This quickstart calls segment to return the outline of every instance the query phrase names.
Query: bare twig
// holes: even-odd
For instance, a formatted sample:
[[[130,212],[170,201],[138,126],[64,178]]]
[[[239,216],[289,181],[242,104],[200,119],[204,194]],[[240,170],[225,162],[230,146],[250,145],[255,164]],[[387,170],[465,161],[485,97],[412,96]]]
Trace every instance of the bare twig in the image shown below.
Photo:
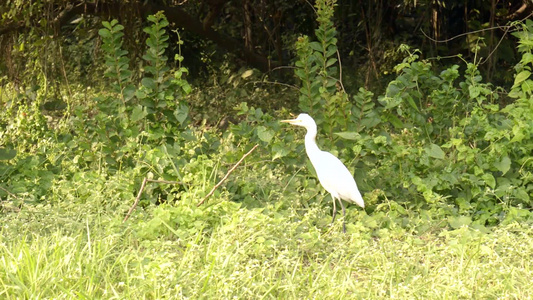
[[[20,200],[17,196],[6,189],[0,186],[1,191],[2,190],[14,198],[18,200]]]
[[[267,73],[270,73],[274,71],[286,69],[298,69],[297,67],[291,66],[280,66],[276,67],[268,71]]]
[[[482,32],[499,29],[505,29],[512,26],[497,26],[495,27],[488,28],[477,30],[471,31],[464,33],[459,34],[450,38],[443,40],[438,40],[434,39],[426,34],[423,30],[420,30],[424,36],[425,37],[431,41],[437,43],[445,43],[460,37],[465,36],[471,34]]]
[[[203,199],[203,200],[198,203],[197,206],[199,206],[203,204],[214,192],[228,177],[234,170],[249,154],[256,149],[259,145],[255,145],[252,149],[245,154],[243,156],[226,174],[212,189]]]
[[[147,183],[148,182],[152,182],[170,184],[182,184],[182,182],[171,181],[161,180],[157,180],[149,179],[145,177],[140,188],[134,203],[131,208],[130,208],[123,221],[123,224],[129,218],[131,214],[138,204],[143,191]]]
[[[71,89],[70,90],[70,85],[66,71],[65,65],[63,57],[62,47],[60,45],[59,47],[59,51],[61,64],[61,68],[65,81],[69,98],[68,103],[73,100]],[[70,104],[68,104],[69,111],[67,111],[67,114],[70,115]]]
[[[342,79],[342,65],[339,51],[337,50],[336,52],[337,54],[339,66],[339,77],[338,82],[339,82],[342,89],[345,94],[346,94],[346,91],[343,84]]]
[[[497,44],[492,50],[484,61],[480,62],[480,66],[481,65],[488,61],[489,59],[493,54],[499,47],[511,27],[507,27],[505,31]]]
[[[505,31],[497,44],[488,55],[485,59],[479,62],[480,65],[485,64],[494,53],[499,47],[503,40],[510,30],[511,28],[516,27],[513,25],[508,25],[504,26],[497,26],[483,29],[464,33],[460,34],[448,39],[444,40],[436,40],[430,37],[422,30],[421,31],[425,37],[434,42],[439,43],[444,43],[465,35],[491,30],[500,29]],[[519,21],[520,22],[530,18],[532,15],[533,17],[533,12],[527,16]]]
[[[299,88],[293,85],[283,83],[279,82],[268,81],[262,80],[264,81],[251,81],[246,83],[245,86],[249,84],[268,84],[279,85],[287,87],[292,89],[299,90]]]
[[[430,37],[422,30],[421,31],[424,36],[433,42],[440,43],[445,43],[460,37],[471,34],[482,32],[499,29],[501,30],[505,30],[504,36],[512,27],[515,27],[512,25],[507,25],[503,26],[498,26],[472,31],[471,31],[454,36],[445,40],[437,40]],[[521,22],[533,16],[533,12],[526,16],[517,22]]]
[[[2,203],[4,201],[0,201],[0,207],[2,207],[9,210],[19,212],[20,210],[20,208],[16,207],[17,206],[8,208]],[[2,190],[12,197],[20,201],[21,199],[17,197],[17,196],[6,189],[0,186],[1,191]]]
[[[317,12],[314,6],[309,0],[305,0],[306,3],[312,8],[315,13]]]

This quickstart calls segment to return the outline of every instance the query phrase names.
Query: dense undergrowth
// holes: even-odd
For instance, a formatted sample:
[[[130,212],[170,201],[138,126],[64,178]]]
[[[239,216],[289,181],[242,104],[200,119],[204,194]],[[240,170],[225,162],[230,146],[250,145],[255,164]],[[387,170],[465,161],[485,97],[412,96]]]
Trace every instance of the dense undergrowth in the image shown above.
[[[530,258],[532,249],[533,139],[532,50],[533,22],[527,21],[515,34],[520,41],[521,62],[516,67],[515,85],[508,91],[483,81],[477,69],[478,60],[436,71],[429,61],[419,59],[418,51],[402,45],[405,60],[395,68],[397,75],[382,96],[361,88],[356,95],[347,95],[340,79],[331,1],[318,1],[316,41],[306,36],[299,39],[294,50],[298,52],[295,75],[300,79],[299,108],[315,117],[320,129],[318,145],[340,157],[354,174],[368,207],[363,211],[350,207],[347,214],[347,235],[342,235],[338,221],[330,227],[330,199],[320,187],[305,156],[302,132],[284,127],[277,121],[289,113],[286,109],[271,111],[260,107],[259,95],[273,99],[292,94],[282,89],[273,93],[248,81],[257,79],[251,70],[225,77],[226,86],[203,91],[184,80],[187,69],[180,65],[184,57],[177,55],[171,65],[165,54],[169,38],[166,17],[160,13],[150,17],[142,72],[132,69],[127,50],[122,49],[123,27],[116,21],[104,22],[100,33],[108,86],[102,90],[80,90],[72,97],[65,97],[62,113],[52,114],[44,109],[46,90],[35,84],[18,93],[9,83],[2,87],[0,170],[2,225],[0,294],[8,298],[74,297],[97,298],[245,297],[340,298],[422,297],[427,298],[531,298],[528,284],[533,278]],[[236,116],[221,130],[201,122],[218,112],[200,99],[222,102],[227,96]],[[137,209],[126,223],[121,223],[144,177],[175,181],[181,184],[147,184]],[[203,206],[196,206],[228,169],[256,144],[261,146],[241,164]]]

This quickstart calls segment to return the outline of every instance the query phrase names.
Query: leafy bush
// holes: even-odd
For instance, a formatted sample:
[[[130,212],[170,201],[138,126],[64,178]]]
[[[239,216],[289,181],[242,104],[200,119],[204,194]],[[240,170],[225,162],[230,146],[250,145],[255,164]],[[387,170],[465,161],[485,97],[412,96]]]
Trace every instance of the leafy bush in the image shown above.
[[[111,201],[123,201],[134,194],[143,177],[181,181],[181,185],[154,185],[146,188],[140,207],[166,203],[157,212],[167,224],[189,227],[175,220],[182,214],[191,214],[191,222],[210,218],[194,206],[234,162],[256,143],[262,145],[247,165],[214,194],[214,199],[238,202],[245,208],[261,207],[271,202],[281,202],[277,208],[298,207],[298,218],[304,218],[308,209],[316,205],[328,207],[323,200],[326,193],[319,185],[305,156],[301,132],[280,125],[278,115],[287,115],[286,109],[273,113],[245,102],[234,108],[236,124],[232,124],[223,132],[204,126],[192,127],[188,121],[189,111],[187,104],[192,88],[183,77],[188,71],[181,66],[182,56],[176,56],[177,69],[171,69],[165,53],[168,46],[167,21],[162,13],[149,17],[144,72],[139,79],[132,75],[128,53],[122,49],[123,27],[115,21],[105,22],[100,32],[110,90],[98,93],[94,99],[74,106],[56,133],[52,133],[38,106],[13,106],[3,114],[15,117],[1,137],[6,155],[16,150],[17,156],[4,161],[0,169],[5,188],[30,201],[45,201],[50,193],[81,202],[103,195]],[[475,64],[454,65],[440,72],[427,60],[420,59],[420,52],[403,45],[399,50],[408,55],[395,69],[397,75],[382,96],[361,88],[356,95],[347,95],[342,86],[336,52],[336,31],[332,21],[334,1],[318,1],[316,5],[319,25],[315,33],[317,42],[303,36],[295,45],[299,56],[295,73],[301,82],[299,105],[305,112],[313,112],[320,129],[319,145],[340,157],[354,174],[368,204],[368,212],[387,220],[379,224],[405,223],[410,211],[432,211],[431,218],[445,218],[452,227],[468,224],[483,226],[528,217],[531,208],[532,118],[530,82],[531,47],[528,43],[531,21],[516,36],[524,40],[520,49],[523,55],[510,96],[514,97],[514,102],[506,106],[501,105],[510,101],[499,88],[484,82]],[[252,95],[244,87],[253,74],[247,70],[227,82],[237,87],[232,92],[233,101]],[[117,190],[116,199],[104,187],[107,178],[128,174],[133,180]],[[148,225],[147,237],[170,232],[159,226]],[[24,120],[30,111],[33,121]],[[6,143],[19,137],[20,143]],[[178,201],[184,207],[171,208]]]
[[[110,81],[111,91],[101,93],[94,98],[77,104],[72,109],[72,115],[67,114],[60,124],[55,124],[55,132],[49,130],[47,121],[41,112],[40,89],[29,90],[16,101],[2,114],[8,119],[15,120],[6,124],[8,129],[0,135],[2,149],[10,160],[0,166],[2,170],[1,176],[7,184],[7,190],[13,190],[18,193],[35,192],[29,198],[35,200],[43,200],[54,178],[74,179],[78,176],[82,176],[79,170],[98,170],[98,174],[112,173],[134,168],[142,160],[140,151],[145,150],[142,145],[148,141],[155,145],[172,145],[182,140],[181,134],[187,124],[188,108],[184,99],[192,89],[183,77],[187,70],[181,66],[182,56],[175,56],[179,67],[172,72],[167,65],[166,51],[168,35],[164,29],[168,24],[163,13],[148,17],[153,26],[146,28],[148,51],[143,57],[147,63],[145,75],[136,82],[130,70],[128,52],[122,49],[123,27],[115,20],[103,23],[104,28],[98,31],[103,40],[102,48],[105,54],[106,76]],[[15,158],[8,154],[14,151],[18,154]],[[28,156],[25,152],[35,152],[38,154]],[[65,160],[75,165],[66,165]],[[24,104],[26,97],[32,98]]]
[[[505,220],[508,214],[516,214],[516,210],[525,212],[533,207],[531,175],[526,166],[531,165],[533,113],[529,79],[532,58],[530,42],[522,42],[523,59],[517,67],[518,73],[510,95],[519,99],[504,108],[500,108],[502,90],[484,82],[475,64],[467,63],[461,79],[461,67],[455,64],[436,75],[430,62],[419,58],[420,50],[411,51],[408,46],[401,46],[399,50],[409,55],[396,67],[397,77],[389,83],[385,95],[374,98],[373,94],[363,89],[353,98],[356,103],[350,103],[344,92],[337,92],[330,87],[341,79],[334,79],[335,32],[329,13],[335,2],[317,1],[319,28],[316,32],[317,42],[311,42],[305,36],[296,43],[299,59],[295,73],[302,82],[300,107],[304,112],[314,113],[319,127],[333,143],[324,146],[348,163],[349,169],[356,165],[355,176],[371,208],[378,209],[382,200],[399,202],[409,208],[436,209],[441,216],[471,215],[476,225],[492,225]],[[524,40],[530,40],[531,24],[529,20],[522,33],[514,34]],[[449,224],[458,225],[453,216]]]
[[[333,20],[334,0],[316,1],[318,24],[315,41],[304,36],[295,44],[299,57],[294,73],[301,82],[299,108],[314,115],[320,127],[319,146],[339,156],[354,173],[367,204],[366,210],[347,209],[347,234],[342,234],[340,219],[330,227],[331,204],[305,155],[302,131],[279,124],[280,117],[288,114],[287,108],[274,111],[267,109],[280,94],[251,84],[260,77],[249,69],[233,73],[225,69],[219,75],[224,82],[205,91],[191,87],[184,77],[187,72],[181,65],[182,55],[175,56],[176,68],[172,68],[166,56],[169,38],[164,14],[150,15],[143,69],[134,77],[130,58],[122,46],[123,28],[117,21],[104,22],[100,33],[108,86],[100,92],[89,89],[77,91],[59,120],[42,113],[43,94],[36,86],[11,95],[0,114],[0,178],[0,208],[2,215],[0,234],[0,283],[2,296],[16,298],[42,297],[133,298],[211,297],[220,298],[271,296],[278,298],[385,298],[435,298],[444,293],[461,298],[501,295],[518,298],[530,297],[533,173],[533,103],[531,72],[533,66],[532,21],[527,21],[515,36],[520,39],[522,59],[516,67],[515,83],[509,93],[483,80],[475,63],[456,64],[440,71],[417,51],[403,45],[398,51],[407,55],[395,69],[397,73],[383,95],[362,88],[353,96],[343,90]],[[216,129],[204,122],[190,123],[189,101],[198,111],[191,113],[217,118],[231,108],[235,123]],[[144,178],[178,180],[180,184],[149,184],[144,188],[139,205],[126,223],[122,222]],[[254,145],[259,145],[202,206],[196,206],[229,169]]]

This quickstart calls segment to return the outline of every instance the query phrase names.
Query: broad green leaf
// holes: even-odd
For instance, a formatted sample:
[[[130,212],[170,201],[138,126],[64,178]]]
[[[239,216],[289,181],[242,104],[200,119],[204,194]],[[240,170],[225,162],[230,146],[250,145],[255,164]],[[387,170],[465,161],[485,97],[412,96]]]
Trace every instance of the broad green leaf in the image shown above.
[[[531,94],[531,92],[533,89],[533,80],[529,79],[528,79],[521,83],[521,88],[524,93]]]
[[[412,97],[409,95],[407,95],[406,99],[410,106],[416,110],[418,112],[420,112]]]
[[[103,28],[98,31],[98,32],[101,37],[106,38],[110,38],[111,36],[111,34],[109,30],[104,28]]]
[[[361,121],[360,125],[368,128],[372,128],[379,124],[381,121],[381,119],[376,115],[372,113],[368,115],[368,116],[361,120]]]
[[[303,69],[297,69],[296,68],[295,73],[300,79],[302,79],[306,78],[307,74]]]
[[[279,145],[281,144],[277,143],[272,146],[272,153],[273,155],[272,160],[283,157],[290,153],[289,149],[284,145]]]
[[[517,75],[515,78],[514,84],[513,87],[517,86],[522,82],[527,79],[528,79],[531,74],[531,72],[527,70],[524,70],[518,74]]]
[[[188,82],[184,81],[182,84],[182,88],[185,94],[190,94],[192,92],[192,88],[189,84]]]
[[[373,139],[373,140],[376,145],[386,145],[387,143],[387,138],[385,136],[381,135],[382,136],[378,136]]]
[[[494,163],[494,167],[503,173],[502,174],[502,175],[506,174],[509,170],[511,165],[511,161],[509,157],[508,156],[504,156],[500,161]]]
[[[452,216],[448,217],[448,222],[451,227],[455,229],[457,229],[463,226],[467,226],[471,224],[472,222],[471,218],[467,216],[459,216],[457,217]]]
[[[521,60],[521,63],[525,65],[526,64],[533,62],[533,54],[531,53],[524,53]]]
[[[520,142],[526,137],[525,135],[525,131],[521,123],[516,125],[514,125],[512,129],[513,137],[511,140],[512,143],[516,142]]]
[[[356,132],[338,132],[334,134],[344,139],[351,140],[360,140],[360,134]]]
[[[113,35],[113,41],[114,39],[113,44],[114,42],[115,46],[119,46],[118,45],[117,43],[123,44],[122,43],[120,40],[121,37],[124,36],[124,33],[120,32],[114,32]],[[119,49],[118,47],[116,48]]]
[[[138,105],[132,110],[131,119],[132,122],[136,122],[144,118],[147,114],[147,113],[143,108],[141,105]]]
[[[338,81],[337,79],[333,78],[328,78],[326,83],[326,87],[332,87],[336,85]]]
[[[337,47],[333,46],[335,45],[330,45],[328,48],[327,53],[326,51],[325,57],[330,57],[337,52]]]
[[[487,185],[493,189],[495,188],[496,183],[495,179],[493,175],[489,173],[486,173],[482,175],[482,178],[483,180],[486,184]]]
[[[0,160],[10,160],[14,158],[16,156],[17,152],[15,149],[9,148],[0,148]]]
[[[174,115],[179,123],[182,124],[183,124],[187,117],[189,112],[189,107],[184,104],[180,104],[179,108],[174,112]]]
[[[388,120],[395,128],[400,129],[398,128],[403,128],[405,127],[402,121],[396,116],[394,114],[386,113],[387,122]]]
[[[252,75],[254,71],[252,70],[254,69],[252,69],[245,71],[241,76],[241,78],[245,79],[246,78]]]
[[[367,228],[377,228],[379,227],[378,222],[379,221],[375,220],[379,218],[375,217],[374,217],[366,215],[363,217],[362,224]]]
[[[141,100],[147,97],[147,94],[146,89],[142,88],[135,90],[135,95],[137,98]]]
[[[321,53],[324,50],[322,46],[319,42],[314,41],[309,44],[310,48]]]
[[[469,89],[469,95],[471,99],[474,99],[478,97],[481,91],[479,87],[471,85],[468,89]]]
[[[337,59],[335,58],[330,58],[326,63],[326,67],[328,67],[336,63],[337,61]]]
[[[386,95],[389,97],[392,97],[396,95],[400,92],[400,88],[397,86],[395,81],[392,81],[388,86],[386,91]]]
[[[155,90],[156,88],[156,83],[154,79],[147,77],[146,77],[141,80],[142,85],[150,89]]]
[[[426,150],[427,154],[431,157],[439,159],[443,159],[445,158],[445,154],[443,150],[439,146],[435,144],[431,144]]]
[[[263,141],[268,143],[273,137],[274,136],[274,132],[270,129],[267,128],[263,126],[258,126],[257,129],[257,134],[259,138]]]
[[[335,28],[336,27],[331,27],[333,28],[328,29],[325,33],[326,36],[330,37],[330,38],[335,36],[337,32]]]
[[[530,199],[529,194],[523,189],[525,188],[521,188],[514,190],[514,196],[523,201],[527,203],[530,203]]]

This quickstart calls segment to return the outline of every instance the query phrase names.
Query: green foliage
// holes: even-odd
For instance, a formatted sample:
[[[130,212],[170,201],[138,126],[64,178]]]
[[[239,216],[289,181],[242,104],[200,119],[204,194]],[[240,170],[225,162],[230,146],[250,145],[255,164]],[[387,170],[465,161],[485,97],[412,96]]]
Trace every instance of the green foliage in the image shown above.
[[[132,98],[135,89],[131,82],[131,77],[132,73],[129,69],[129,64],[128,51],[122,49],[123,43],[122,39],[124,26],[118,24],[118,20],[113,20],[110,22],[102,22],[104,28],[99,30],[99,34],[102,38],[103,43],[102,48],[105,52],[105,63],[108,68],[104,75],[112,80],[113,80],[112,86],[115,93],[119,94],[123,103],[124,104]]]
[[[129,67],[128,52],[122,49],[123,26],[119,24],[114,20],[109,23],[103,22],[104,27],[99,31],[104,43],[103,48],[106,53],[107,76],[114,81],[113,89],[123,101],[124,107],[117,106],[112,96],[99,97],[99,104],[100,112],[97,116],[96,131],[104,143],[104,149],[109,143],[113,145],[122,144],[126,147],[108,147],[110,158],[119,161],[124,158],[132,159],[131,155],[138,150],[138,144],[144,139],[162,144],[176,142],[179,138],[180,126],[185,126],[188,114],[188,108],[182,99],[191,91],[191,87],[183,77],[188,71],[180,65],[184,57],[176,56],[179,68],[172,74],[165,55],[168,43],[169,36],[165,30],[169,23],[161,12],[147,18],[153,24],[144,30],[148,35],[146,42],[148,47],[143,58],[148,64],[144,67],[145,75],[137,83],[133,81]],[[183,42],[178,39],[178,45]],[[140,133],[145,129],[147,133]]]
[[[429,61],[420,59],[421,52],[402,45],[399,51],[407,54],[406,58],[394,68],[398,75],[390,82],[384,95],[378,97],[379,107],[373,100],[373,93],[362,89],[353,98],[355,103],[347,103],[344,93],[320,93],[325,91],[318,74],[327,74],[327,68],[317,63],[316,53],[320,52],[317,43],[312,46],[307,37],[301,38],[297,44],[299,59],[295,73],[302,81],[300,104],[304,111],[316,111],[320,106],[323,112],[317,112],[317,122],[329,135],[333,134],[343,139],[325,147],[342,158],[355,157],[347,166],[356,164],[355,176],[361,189],[368,192],[364,196],[371,207],[384,199],[392,199],[413,209],[424,207],[434,209],[436,214],[450,217],[450,226],[455,227],[458,223],[475,226],[494,225],[506,219],[511,207],[532,209],[533,205],[532,199],[531,172],[525,170],[531,165],[532,141],[532,106],[528,80],[531,67],[531,47],[527,48],[530,29],[526,26],[524,32],[514,34],[526,40],[522,44],[523,59],[517,67],[517,74],[511,96],[519,99],[502,109],[498,104],[501,99],[502,89],[484,82],[476,64],[465,62],[464,72],[459,65],[454,65],[438,73]],[[468,222],[453,215],[469,215]],[[344,123],[347,112],[351,112],[350,122]],[[328,21],[320,17],[325,11],[318,12],[321,24]],[[317,34],[319,41],[326,36]]]
[[[316,59],[313,55],[313,51],[310,46],[309,39],[307,36],[299,37],[296,47],[299,59],[295,64],[296,66],[295,73],[301,81],[302,87],[300,88],[299,107],[302,111],[305,111],[312,115],[324,105],[324,102],[321,97],[319,89],[321,81],[315,79],[317,75],[315,74],[319,72],[319,65],[315,63]]]
[[[147,108],[149,114],[152,116],[157,113],[160,106],[166,106],[166,97],[165,93],[170,83],[168,76],[169,68],[167,64],[167,58],[164,51],[169,47],[167,42],[169,37],[165,29],[169,23],[161,12],[155,15],[149,16],[148,20],[153,23],[150,27],[145,28],[143,31],[149,35],[146,41],[147,49],[143,57],[147,64],[144,69],[146,75],[141,81],[141,88],[137,94],[140,99],[142,104]]]
[[[450,203],[457,205],[459,214],[471,214],[475,225],[492,225],[503,221],[510,207],[532,207],[531,173],[524,171],[524,166],[529,164],[533,147],[531,130],[533,113],[531,98],[523,97],[502,109],[494,102],[499,99],[499,93],[489,84],[483,82],[476,65],[467,63],[463,82],[456,83],[460,77],[459,66],[455,65],[437,75],[433,74],[431,65],[426,61],[419,61],[416,52],[410,54],[397,69],[400,73],[397,78],[390,83],[385,96],[379,99],[384,108],[382,118],[401,131],[401,135],[394,137],[391,147],[381,159],[384,163],[378,170],[378,174],[401,171],[398,178],[391,180],[393,185],[403,185],[405,195],[412,194],[412,186],[422,197],[423,201],[432,205]]]
[[[336,54],[337,56],[337,40],[335,36],[337,33],[333,23],[333,15],[336,4],[336,0],[326,0],[322,1],[317,1],[315,5],[317,13],[318,28],[315,30],[315,34],[318,41],[309,43],[309,47],[313,50],[314,62],[319,66],[317,80],[321,81],[321,86],[319,89],[321,95],[325,94],[330,95],[334,94],[338,80],[333,76],[337,76],[338,72]]]
[[[344,91],[338,58],[336,31],[333,21],[333,13],[337,1],[323,0],[316,3],[318,27],[315,31],[316,41],[311,41],[305,36],[300,38],[296,44],[298,59],[295,64],[296,65],[295,74],[301,81],[299,104],[300,110],[313,116],[321,132],[327,133],[328,140],[319,139],[318,143],[325,144],[325,148],[329,149],[343,157],[357,157],[361,154],[362,142],[354,147],[352,141],[358,139],[360,130],[366,129],[365,135],[371,135],[377,125],[381,122],[379,110],[375,108],[373,93],[362,88],[353,97],[353,102],[349,101],[349,95]],[[283,153],[278,144],[273,145],[276,158]],[[360,173],[358,177],[364,177],[364,173]],[[355,164],[360,163],[356,159]],[[349,164],[354,163],[353,159]]]
[[[379,115],[380,111],[375,108],[374,98],[374,93],[364,89],[365,88],[360,88],[357,94],[353,96],[354,104],[352,107],[352,113],[354,117],[353,121],[359,126],[357,127],[365,128],[368,130],[370,130],[376,126],[381,122]]]
[[[29,151],[33,152],[38,146],[40,140],[46,137],[50,137],[49,127],[45,117],[40,109],[41,100],[38,94],[38,86],[29,87],[24,93],[16,93],[16,96],[6,105],[6,109],[0,113],[3,121],[0,123],[4,129],[0,134],[0,145],[7,146],[14,148],[20,152]]]
[[[180,101],[184,96],[191,92],[191,87],[182,77],[188,72],[186,68],[180,67],[174,73],[172,78],[170,73],[165,52],[168,47],[168,42],[169,37],[165,29],[169,24],[163,13],[160,12],[154,15],[149,16],[148,20],[153,23],[150,27],[143,29],[149,36],[146,41],[148,47],[143,57],[147,64],[144,69],[146,74],[141,80],[141,85],[136,94],[140,101],[141,106],[136,107],[137,115],[142,119],[146,113],[149,132],[148,139],[162,140],[169,138],[171,141],[177,133],[173,129],[175,124],[185,125],[189,110],[186,104]],[[176,60],[180,63],[184,58],[180,56],[176,56]],[[179,40],[178,45],[183,42]]]
[[[298,96],[298,91],[290,85],[280,83],[272,82],[268,74],[264,74],[254,69],[244,68],[236,69],[227,62],[215,70],[211,70],[209,77],[205,80],[199,81],[193,83],[196,87],[187,98],[190,105],[190,113],[191,119],[214,126],[215,125],[222,131],[226,130],[229,124],[236,124],[246,119],[244,114],[235,115],[234,111],[239,109],[241,103],[246,102],[249,106],[261,107],[263,111],[267,111],[271,112],[279,109],[296,107],[298,105],[291,100]]]
[[[531,74],[533,67],[533,21],[528,19],[522,26],[522,30],[517,32],[512,33],[515,37],[519,38],[519,43],[518,50],[522,53],[522,57],[519,63],[515,67],[516,74],[513,85],[509,94],[510,97],[517,98],[525,98],[533,96],[533,81],[531,78]]]
[[[28,89],[27,93],[19,95],[19,100],[15,101],[2,113],[6,120],[11,119],[6,125],[8,129],[0,135],[0,149],[5,149],[6,154],[18,153],[16,157],[8,156],[9,160],[0,164],[1,175],[5,180],[7,190],[15,190],[15,194],[10,194],[2,190],[0,196],[18,195],[22,197],[11,197],[17,201],[43,201],[50,192],[50,183],[60,177],[71,178],[82,175],[78,174],[79,170],[95,170],[99,173],[111,174],[128,169],[134,169],[141,173],[146,170],[136,167],[142,159],[139,151],[145,150],[142,146],[146,140],[154,141],[154,144],[169,144],[171,149],[180,140],[187,122],[188,108],[184,100],[185,95],[191,91],[191,87],[183,77],[187,70],[180,65],[184,57],[176,56],[179,65],[179,69],[171,70],[166,65],[164,51],[168,37],[164,30],[168,23],[161,13],[149,18],[155,24],[148,28],[147,75],[136,82],[130,70],[128,52],[122,48],[123,28],[117,21],[103,22],[103,27],[99,32],[103,42],[102,46],[106,69],[105,75],[109,80],[111,90],[95,95],[94,99],[87,100],[87,94],[73,106],[70,114],[56,126],[55,132],[48,131],[49,123],[42,113],[40,100],[42,91],[37,88]],[[157,81],[157,93],[142,85],[150,80]],[[37,152],[37,155],[26,155],[27,151]],[[70,162],[75,165],[68,165],[64,162]]]
[[[336,30],[332,19],[336,1],[332,0],[316,1],[318,27],[315,31],[316,41],[310,41],[307,36],[300,37],[296,44],[298,58],[295,73],[302,83],[299,100],[299,108],[313,116],[318,124],[332,137],[332,132],[340,130],[346,130],[350,119],[349,114],[353,107],[348,101],[348,96],[342,91],[337,91],[337,85],[342,86],[341,78],[337,78],[339,75],[337,53],[338,55],[337,45]]]
[[[0,297],[8,299],[29,298],[264,298],[438,298],[445,294],[453,298],[530,298],[533,174],[533,104],[530,86],[532,22],[526,21],[523,31],[514,33],[520,39],[522,60],[516,67],[515,83],[508,98],[500,87],[485,81],[476,62],[450,66],[442,70],[421,57],[421,52],[402,45],[399,52],[407,56],[395,69],[397,73],[384,94],[363,89],[350,96],[342,88],[336,53],[337,41],[333,20],[334,1],[317,1],[318,28],[315,32],[317,42],[303,36],[296,45],[299,56],[295,73],[301,81],[300,108],[313,114],[319,123],[321,148],[337,155],[355,175],[366,202],[366,210],[347,207],[347,234],[341,233],[341,218],[331,225],[331,199],[317,181],[303,148],[303,132],[280,124],[278,115],[288,116],[287,108],[272,113],[280,94],[260,85],[268,81],[250,69],[221,68],[212,86],[193,89],[186,80],[181,51],[175,57],[176,69],[166,56],[169,51],[168,22],[162,13],[150,16],[142,72],[131,70],[133,57],[123,49],[123,27],[116,21],[104,22],[100,33],[108,86],[102,90],[72,88],[65,115],[43,115],[44,94],[37,84],[18,92],[9,84],[0,91],[11,95],[1,104],[0,159],[0,270]],[[233,123],[213,129],[208,122],[190,125],[187,102],[195,100],[196,115],[216,118],[233,108]],[[145,178],[176,181],[180,184],[149,183],[141,194],[139,204],[126,223],[121,223]],[[196,206],[237,161],[256,144],[260,146],[238,166],[201,207]],[[183,44],[178,33],[178,49]]]

